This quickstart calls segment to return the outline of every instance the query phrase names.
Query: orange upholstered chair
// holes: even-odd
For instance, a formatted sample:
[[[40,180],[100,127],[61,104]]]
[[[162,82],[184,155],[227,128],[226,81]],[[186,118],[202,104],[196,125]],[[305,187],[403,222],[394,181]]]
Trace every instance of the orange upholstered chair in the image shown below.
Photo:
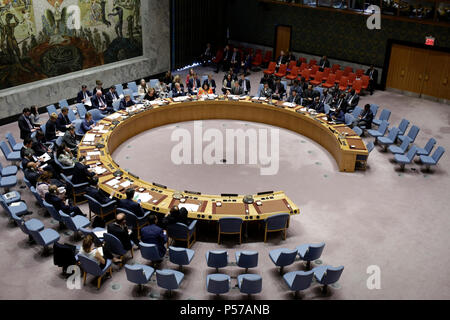
[[[269,63],[268,69],[264,70],[264,74],[270,74],[270,75],[275,73],[276,66],[276,62],[273,62],[273,61]]]
[[[333,87],[335,85],[335,81],[336,75],[332,73],[330,73],[325,83],[322,84],[322,87],[329,88]]]
[[[344,76],[343,75],[340,79],[339,84],[339,90],[343,91],[347,89],[348,85],[348,77]]]
[[[315,75],[315,79],[310,81],[310,84],[314,85],[318,85],[322,83],[323,76],[323,72],[319,71],[317,71]]]
[[[282,78],[285,76],[286,76],[287,69],[287,65],[286,64],[282,64],[282,66],[281,64],[277,73],[275,73],[276,78],[277,77]]]

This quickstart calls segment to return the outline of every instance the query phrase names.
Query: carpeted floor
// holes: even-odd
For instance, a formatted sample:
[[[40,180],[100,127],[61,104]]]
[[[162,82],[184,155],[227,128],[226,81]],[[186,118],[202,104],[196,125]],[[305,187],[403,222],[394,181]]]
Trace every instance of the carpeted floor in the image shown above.
[[[234,192],[249,193],[268,190],[284,190],[301,209],[301,214],[292,218],[286,242],[277,234],[271,235],[267,244],[263,243],[256,229],[249,228],[247,240],[240,246],[232,236],[226,237],[223,245],[217,245],[215,225],[199,225],[199,238],[192,248],[197,252],[191,265],[183,269],[186,279],[171,299],[218,299],[205,290],[206,275],[216,271],[206,266],[205,251],[219,248],[228,250],[231,264],[220,271],[232,276],[232,286],[236,285],[236,276],[244,272],[233,264],[235,251],[246,249],[259,251],[259,266],[249,271],[263,276],[263,291],[253,299],[293,299],[292,295],[267,255],[270,250],[281,247],[292,248],[304,243],[325,241],[326,245],[319,263],[345,267],[340,281],[324,296],[316,283],[300,294],[305,299],[450,299],[448,240],[450,227],[448,190],[450,186],[449,174],[450,160],[445,153],[438,167],[430,173],[423,171],[417,162],[401,173],[392,161],[393,157],[377,148],[370,154],[368,170],[354,173],[340,173],[332,156],[316,143],[295,133],[280,129],[280,170],[275,176],[261,176],[257,165],[209,165],[175,166],[170,160],[170,152],[175,143],[170,141],[170,135],[176,127],[192,130],[193,122],[159,128],[146,132],[127,141],[113,155],[119,164],[149,181],[156,181],[181,190],[192,189],[208,193]],[[145,294],[139,294],[135,286],[126,280],[125,271],[115,266],[112,279],[107,279],[99,291],[89,277],[87,285],[78,290],[69,290],[59,268],[53,265],[53,256],[41,257],[41,247],[27,244],[26,237],[18,228],[11,224],[3,213],[0,220],[0,299],[167,299],[166,292],[151,282]],[[415,143],[422,147],[433,136],[445,149],[450,150],[450,106],[388,92],[377,91],[373,96],[362,96],[360,104],[375,103],[392,111],[390,125],[397,125],[404,116],[422,129]],[[238,128],[250,129],[271,128],[265,125],[226,120],[203,121],[205,128],[229,129]],[[56,229],[58,225],[43,214],[45,210],[37,208],[29,190],[14,188],[19,190],[33,213],[32,217],[41,219],[47,227]],[[379,266],[381,273],[381,289],[369,290],[367,286],[367,268],[374,265]],[[18,127],[15,123],[0,127],[0,137],[10,131],[18,138]],[[234,288],[219,299],[247,299]],[[252,94],[256,93],[261,73],[252,73]],[[303,270],[304,266],[298,260],[284,271]],[[63,242],[71,242],[70,232],[59,230]],[[131,263],[145,263],[137,250]],[[178,268],[165,259],[160,268]],[[211,72],[211,68],[197,68],[197,72],[201,75]],[[221,82],[224,73],[212,74],[217,83]],[[87,205],[81,205],[82,210],[87,213]]]

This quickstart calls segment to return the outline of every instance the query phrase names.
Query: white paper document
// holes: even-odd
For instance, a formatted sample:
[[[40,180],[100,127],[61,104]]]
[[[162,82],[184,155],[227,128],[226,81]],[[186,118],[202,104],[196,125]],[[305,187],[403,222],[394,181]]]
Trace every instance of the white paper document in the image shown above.
[[[134,198],[132,198],[136,201],[141,200],[141,202],[146,202],[150,201],[153,197],[148,193],[140,193],[136,192]]]
[[[89,133],[85,135],[83,141],[84,142],[94,142],[95,140],[95,134],[89,134]]]
[[[114,120],[121,117],[122,115],[119,113],[115,113],[111,115],[106,118],[106,119],[113,120]]]
[[[102,167],[96,167],[95,166],[94,171],[97,175],[100,175],[106,172],[108,170]]]
[[[121,184],[119,185],[122,187],[126,188],[130,186],[131,184],[131,182],[127,180]]]
[[[93,156],[99,156],[101,155],[100,151],[96,151],[92,152],[88,152],[87,155],[92,157]]]
[[[95,236],[100,239],[101,238],[103,238],[105,233],[107,233],[106,229],[105,231],[100,231],[94,232]]]
[[[113,186],[117,185],[120,181],[116,179],[113,179],[111,180],[106,183],[107,185],[112,187]]]
[[[199,208],[199,205],[197,204],[189,204],[187,203],[181,204],[182,203],[178,204],[179,209],[180,208],[184,208],[189,212],[197,212]]]
[[[283,102],[283,106],[289,107],[292,108],[296,106],[296,104],[294,103],[285,102],[284,104]]]

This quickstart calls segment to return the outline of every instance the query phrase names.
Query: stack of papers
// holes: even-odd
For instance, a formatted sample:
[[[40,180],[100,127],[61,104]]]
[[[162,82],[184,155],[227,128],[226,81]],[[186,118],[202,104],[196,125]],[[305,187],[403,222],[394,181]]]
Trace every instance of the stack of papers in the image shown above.
[[[113,179],[111,180],[106,183],[107,185],[112,187],[118,184],[120,181],[116,179]]]
[[[119,113],[115,113],[111,115],[106,118],[106,119],[113,120],[114,120],[121,117],[122,115]]]
[[[131,182],[127,180],[121,184],[119,185],[122,187],[126,188],[130,186],[131,184]]]
[[[178,102],[180,102],[185,101],[189,99],[189,97],[185,96],[179,96],[181,97],[177,97],[173,98],[173,101]]]
[[[39,160],[43,162],[47,162],[47,161],[51,160],[51,158],[46,152],[45,154],[39,157]]]
[[[148,193],[142,193],[136,192],[134,198],[132,199],[136,201],[141,200],[141,202],[146,202],[150,201],[153,197]]]
[[[95,134],[89,134],[89,133],[85,135],[83,141],[84,142],[94,142],[95,140]]]
[[[95,151],[91,152],[89,152],[88,151],[87,156],[100,156],[101,154],[101,152],[99,151]]]
[[[106,168],[100,167],[95,167],[94,169],[93,167],[93,171],[98,175],[100,175],[106,172],[107,170]]]
[[[283,103],[283,107],[284,106],[292,108],[296,106],[296,104],[294,103],[287,102]]]

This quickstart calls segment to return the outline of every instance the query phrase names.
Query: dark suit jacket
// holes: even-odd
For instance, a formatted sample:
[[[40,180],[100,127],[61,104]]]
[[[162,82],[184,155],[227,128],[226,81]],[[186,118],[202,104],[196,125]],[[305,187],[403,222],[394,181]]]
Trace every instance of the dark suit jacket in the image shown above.
[[[89,178],[94,176],[96,174],[93,172],[89,172],[87,166],[79,162],[76,162],[73,171],[72,183],[75,184],[79,184],[87,182],[89,182]]]
[[[92,107],[98,109],[101,107],[100,100],[97,95],[94,95],[92,99],[91,98],[92,103]],[[107,105],[106,99],[104,95],[102,95],[101,98],[103,102],[105,105],[106,107]]]
[[[90,196],[102,204],[106,204],[112,201],[106,193],[96,188],[90,186],[86,188],[86,194]]]
[[[164,246],[167,241],[167,236],[163,233],[163,229],[162,229],[156,225],[153,224],[145,227],[141,229],[141,241],[147,244],[155,244],[158,248],[161,257],[165,254],[166,250],[165,246]]]
[[[31,122],[28,118],[30,125],[28,123],[26,119],[24,114],[23,114],[19,117],[18,122],[18,123],[20,131],[20,138],[24,140],[25,138],[30,137],[32,127]],[[31,125],[31,129],[30,127]]]
[[[233,88],[231,90],[231,94],[236,95],[243,95],[244,93],[242,88],[240,87],[236,88],[234,85]]]
[[[331,116],[335,116],[336,118],[336,122],[345,123],[345,115],[343,110],[339,110],[341,111],[338,114],[336,111],[331,113]]]
[[[128,233],[128,229],[125,225],[123,228],[119,225],[115,223],[110,223],[107,227],[107,231],[108,233],[113,235],[120,240],[125,250],[129,251],[132,247],[130,235]]]
[[[108,107],[111,108],[113,107],[113,103],[115,99],[119,99],[119,94],[116,92],[113,93],[110,91],[109,90],[105,96],[105,101]]]
[[[84,99],[83,91],[79,91],[77,95],[77,103],[82,103],[82,99],[83,101]],[[86,92],[88,96],[92,96],[92,93],[87,90],[86,91]]]
[[[250,80],[246,79],[245,80],[246,88],[246,92],[243,93],[247,94],[249,93],[251,89]],[[243,80],[241,79],[239,79],[239,84],[242,89],[243,87]]]
[[[56,122],[54,122],[49,119],[46,124],[45,129],[45,137],[46,141],[50,141],[49,142],[56,139]]]
[[[120,102],[119,110],[126,110],[127,108],[132,106],[136,104],[131,98],[127,103],[125,100],[125,98],[123,98]]]
[[[335,104],[335,108],[339,108],[340,107],[344,113],[345,113],[348,107],[348,104],[346,99],[345,98],[341,100],[343,101],[341,103],[340,99],[337,99]]]
[[[90,130],[90,126],[95,123],[94,122],[92,119],[89,123],[86,119],[84,120],[83,121],[81,125],[81,130],[84,134]]]
[[[358,105],[359,101],[359,95],[355,93],[354,97],[352,98],[352,96],[348,96],[347,101],[348,106],[353,109],[354,108]],[[352,100],[350,104],[350,99],[352,99]]]
[[[76,136],[72,136],[69,132],[66,132],[62,139],[63,143],[65,143],[66,146],[71,149],[75,149],[77,147],[77,143]]]
[[[92,91],[92,96],[95,96],[98,89],[95,87]],[[103,88],[101,88],[102,94],[104,96],[106,94],[107,90]]]
[[[378,77],[378,70],[376,69],[373,70],[372,78],[375,83],[377,83]],[[370,77],[370,74],[371,70],[369,69],[365,72],[365,76],[366,75]]]
[[[285,90],[284,85],[280,82],[279,84],[275,83],[274,86],[273,91],[273,95],[276,95],[277,93],[277,88],[278,90],[278,94],[280,98],[280,99],[284,96],[285,92]]]
[[[37,181],[39,179],[40,175],[40,173],[34,171],[27,168],[27,169],[24,170],[24,174],[25,178],[29,181],[32,186],[36,187]]]
[[[192,94],[193,92],[194,80],[195,80],[194,78],[190,78],[189,80],[188,87],[189,93]],[[196,79],[196,90],[200,89],[201,85],[200,80],[198,79]]]
[[[282,58],[281,55],[277,58],[276,63],[279,64],[286,64],[287,62],[287,57],[285,54]]]
[[[319,62],[318,66],[321,68],[328,68],[330,67],[330,63],[328,59],[327,60],[321,59]]]
[[[71,123],[71,122],[68,117],[69,116],[65,116],[61,113],[60,112],[56,121],[56,126],[57,130],[64,132],[67,130],[66,125],[72,124]]]
[[[172,96],[174,97],[185,96],[185,92],[184,92],[182,87],[180,87],[180,90],[182,91],[178,92],[177,93],[177,89],[174,87],[172,91],[173,95]]]
[[[302,103],[301,102],[301,98],[297,93],[297,97],[296,95],[294,100],[294,96],[292,95],[289,96],[287,100],[287,102],[298,104]]]
[[[140,205],[140,204],[132,200],[128,199],[121,199],[120,201],[119,199],[118,208],[120,208],[125,209],[133,213],[138,217],[141,217],[145,215],[145,211],[143,209]]]
[[[39,157],[46,153],[47,153],[47,146],[41,141],[37,140],[32,143],[32,150],[33,150],[35,155]]]
[[[371,129],[372,127],[372,123],[374,116],[373,112],[370,110],[366,113],[365,114],[363,110],[363,113],[361,115],[363,120],[366,122],[366,129]]]
[[[50,204],[53,205],[55,209],[59,212],[61,210],[65,213],[69,214],[69,213],[73,212],[72,207],[66,205],[62,199],[55,195],[48,193],[46,193],[45,196],[45,201]]]
[[[233,58],[234,53],[235,55],[235,61],[236,65],[240,66],[241,58],[240,52],[238,51],[237,50],[236,55],[234,51],[232,52],[230,52],[230,63],[234,60],[232,60]]]

